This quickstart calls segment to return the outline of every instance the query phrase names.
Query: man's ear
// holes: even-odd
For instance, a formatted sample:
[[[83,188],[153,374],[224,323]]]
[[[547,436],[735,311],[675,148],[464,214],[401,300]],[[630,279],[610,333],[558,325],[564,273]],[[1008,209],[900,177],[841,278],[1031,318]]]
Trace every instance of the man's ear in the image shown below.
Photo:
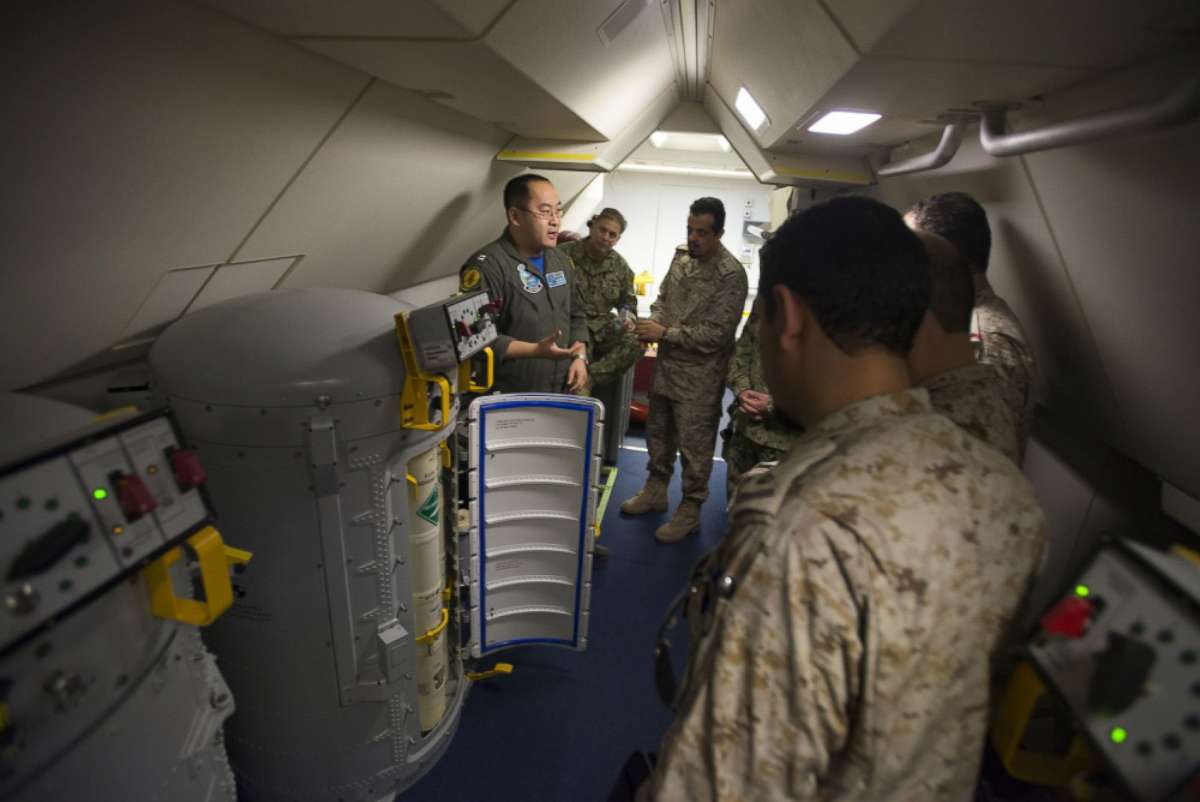
[[[807,326],[811,325],[809,310],[796,294],[780,282],[772,287],[776,310],[775,331],[780,340],[780,348],[785,351],[800,347],[801,340],[806,331]]]
[[[520,227],[520,216],[516,207],[510,207],[506,209],[506,217],[508,225],[515,227]]]

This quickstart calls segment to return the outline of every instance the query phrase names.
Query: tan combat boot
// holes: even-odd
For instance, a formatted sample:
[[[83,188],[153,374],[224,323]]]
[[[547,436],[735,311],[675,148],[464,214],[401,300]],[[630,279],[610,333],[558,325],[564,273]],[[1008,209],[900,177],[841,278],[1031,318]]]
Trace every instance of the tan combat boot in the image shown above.
[[[667,488],[655,481],[648,481],[638,494],[622,503],[621,510],[624,514],[635,515],[640,515],[651,511],[660,512],[666,511],[668,506]]]
[[[670,521],[658,528],[655,533],[656,540],[665,543],[674,543],[680,541],[700,527],[699,504],[694,501],[683,500],[680,504]]]

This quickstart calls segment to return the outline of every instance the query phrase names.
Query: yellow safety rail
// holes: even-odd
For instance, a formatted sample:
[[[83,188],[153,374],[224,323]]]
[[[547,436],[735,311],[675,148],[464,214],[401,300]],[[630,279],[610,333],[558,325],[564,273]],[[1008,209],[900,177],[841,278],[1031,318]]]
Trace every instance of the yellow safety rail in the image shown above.
[[[407,324],[407,315],[403,312],[395,315],[396,332],[406,371],[405,382],[401,397],[401,423],[407,428],[431,431],[438,431],[450,424],[452,395],[449,381],[444,375],[424,373],[417,364],[414,348]],[[430,386],[435,384],[440,388],[440,401],[441,421],[437,422],[430,419],[428,402]]]
[[[226,546],[215,528],[208,526],[187,538],[187,544],[195,553],[199,564],[204,600],[176,597],[170,574],[170,567],[184,557],[183,548],[176,546],[149,564],[143,572],[150,597],[151,611],[158,617],[198,626],[208,626],[232,605],[233,596],[230,576],[231,566],[247,564],[253,556],[250,552]]]

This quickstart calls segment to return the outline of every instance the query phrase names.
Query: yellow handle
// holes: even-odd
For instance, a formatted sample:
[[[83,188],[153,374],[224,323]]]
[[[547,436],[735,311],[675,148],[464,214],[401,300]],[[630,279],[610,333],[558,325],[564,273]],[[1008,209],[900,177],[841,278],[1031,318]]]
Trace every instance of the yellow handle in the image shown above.
[[[441,612],[442,616],[441,621],[438,625],[419,636],[415,640],[419,643],[424,643],[432,641],[444,631],[448,624],[448,609],[443,607]]]
[[[469,389],[473,392],[483,392],[489,390],[492,386],[494,382],[494,351],[490,346],[486,346],[482,351],[486,358],[486,380],[484,384],[480,385],[476,385],[472,382]]]
[[[226,546],[216,529],[209,526],[190,536],[187,542],[197,556],[204,595],[204,601],[176,597],[170,575],[170,567],[184,557],[181,547],[173,548],[148,565],[143,572],[150,596],[151,610],[158,617],[198,626],[208,626],[232,605],[233,596],[230,575],[231,564],[244,565],[253,557],[250,552]]]
[[[442,463],[443,467],[448,469],[452,467],[452,457],[448,443],[448,440],[444,439],[437,443],[441,453]]]
[[[489,390],[494,382],[494,366],[495,362],[494,351],[489,347],[484,347],[481,352],[486,358],[485,382],[477,384],[474,380],[471,360],[463,361],[459,366],[458,382],[460,391],[477,393]]]
[[[479,672],[467,672],[466,678],[472,681],[476,681],[504,675],[504,676],[511,675],[514,669],[512,665],[507,663],[498,663],[490,670]]]

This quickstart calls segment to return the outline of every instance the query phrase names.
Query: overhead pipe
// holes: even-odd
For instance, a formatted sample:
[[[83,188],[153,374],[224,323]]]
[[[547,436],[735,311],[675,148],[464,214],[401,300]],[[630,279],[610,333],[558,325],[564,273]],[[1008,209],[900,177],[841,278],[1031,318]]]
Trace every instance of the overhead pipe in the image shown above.
[[[1003,107],[985,109],[980,128],[980,142],[984,151],[993,156],[1010,156],[1112,138],[1125,134],[1174,126],[1187,122],[1200,113],[1200,76],[1187,82],[1178,90],[1160,100],[1072,120],[1052,124],[1028,131],[1005,133],[1007,113]]]
[[[957,120],[946,125],[939,143],[933,151],[896,162],[891,162],[877,169],[876,174],[881,177],[901,175],[935,169],[945,165],[953,158],[961,143],[966,125],[965,121]]]

